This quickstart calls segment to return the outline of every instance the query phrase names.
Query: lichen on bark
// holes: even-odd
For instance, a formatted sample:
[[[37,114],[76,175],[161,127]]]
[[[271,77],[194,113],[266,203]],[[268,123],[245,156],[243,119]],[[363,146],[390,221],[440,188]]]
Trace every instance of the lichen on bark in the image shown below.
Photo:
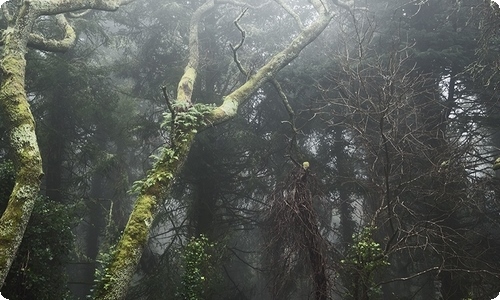
[[[126,292],[141,256],[143,250],[146,245],[149,238],[152,222],[158,214],[162,202],[167,197],[167,193],[172,182],[176,174],[180,169],[186,157],[196,134],[189,129],[184,129],[186,130],[176,134],[178,137],[173,147],[165,147],[160,158],[149,172],[146,178],[142,183],[142,187],[138,189],[140,193],[136,201],[128,222],[114,253],[111,263],[105,268],[103,277],[101,278],[96,291],[95,299],[109,300],[116,299],[121,299],[125,297]]]
[[[2,75],[2,82],[0,92],[0,109],[4,125],[7,129],[11,152],[13,156],[16,173],[15,185],[9,199],[7,207],[0,220],[0,285],[2,285],[14,258],[25,230],[37,196],[42,173],[41,157],[36,139],[34,119],[31,113],[24,88],[25,70],[26,62],[24,56],[26,52],[27,36],[32,24],[29,19],[29,13],[27,8],[23,6],[19,13],[20,20],[8,28],[3,34],[4,49],[0,61],[0,67]]]
[[[3,11],[7,26],[2,33],[1,42],[3,46],[0,61],[1,80],[0,95],[0,112],[2,116],[2,122],[6,129],[9,139],[10,152],[13,157],[16,173],[15,184],[7,206],[0,219],[0,288],[3,283],[19,246],[38,195],[42,172],[42,163],[35,132],[35,122],[30,110],[25,88],[25,73],[26,63],[25,56],[30,38],[35,37],[30,41],[42,43],[52,48],[48,50],[66,50],[74,36],[74,31],[62,15],[57,17],[60,26],[64,27],[65,37],[59,42],[55,40],[45,40],[44,37],[33,33],[34,25],[37,18],[43,15],[58,14],[86,8],[92,8],[106,10],[116,10],[122,2],[118,0],[80,1],[54,0],[48,1],[32,0],[30,1],[19,1],[19,5],[13,5]]]
[[[233,92],[225,97],[221,106],[210,110],[209,114],[203,114],[204,124],[191,120],[190,110],[194,107],[191,100],[199,59],[198,26],[204,14],[214,7],[216,1],[208,0],[193,13],[190,25],[189,52],[188,62],[183,75],[178,84],[176,111],[171,112],[175,119],[167,124],[172,124],[171,140],[171,146],[164,149],[163,154],[149,173],[139,189],[140,193],[128,223],[115,252],[112,262],[105,270],[103,281],[97,289],[96,299],[123,299],[126,294],[127,287],[131,280],[143,249],[147,243],[151,222],[145,222],[150,216],[153,221],[158,213],[158,207],[165,198],[172,182],[187,156],[194,139],[196,132],[199,128],[217,124],[233,118],[236,114],[239,106],[250,97],[262,84],[271,79],[290,62],[312,41],[326,28],[332,17],[321,1],[311,0],[319,14],[317,19],[301,31],[298,35],[285,49],[274,56],[244,84]],[[183,120],[182,116],[190,117]]]

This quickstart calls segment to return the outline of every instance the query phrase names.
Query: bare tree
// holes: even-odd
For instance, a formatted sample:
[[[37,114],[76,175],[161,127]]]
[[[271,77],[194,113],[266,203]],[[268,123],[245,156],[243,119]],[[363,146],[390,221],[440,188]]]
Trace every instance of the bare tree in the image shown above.
[[[353,31],[345,34],[346,44],[339,52],[339,64],[323,88],[329,99],[330,114],[324,114],[328,124],[333,127],[345,126],[344,140],[349,141],[349,152],[359,160],[356,182],[366,191],[359,198],[356,217],[359,225],[371,228],[377,254],[367,259],[360,254],[361,259],[345,266],[351,268],[351,277],[346,276],[347,292],[355,299],[369,299],[371,290],[392,292],[402,298],[409,291],[408,287],[419,287],[418,294],[433,297],[440,293],[444,299],[464,298],[477,288],[475,281],[496,281],[498,276],[490,257],[498,246],[492,229],[486,230],[487,224],[497,229],[497,221],[487,221],[494,210],[488,212],[478,201],[492,201],[491,196],[480,199],[484,183],[492,175],[483,167],[489,163],[484,152],[485,135],[473,120],[486,112],[466,87],[466,80],[456,76],[461,71],[451,63],[447,71],[440,73],[430,68],[422,67],[412,53],[416,50],[411,39],[402,39],[399,31],[391,32],[390,39],[379,45],[374,21],[353,15]],[[489,296],[487,288],[473,295]],[[392,263],[389,268],[383,261]],[[376,269],[384,266],[384,272]],[[485,243],[480,248],[476,243]]]

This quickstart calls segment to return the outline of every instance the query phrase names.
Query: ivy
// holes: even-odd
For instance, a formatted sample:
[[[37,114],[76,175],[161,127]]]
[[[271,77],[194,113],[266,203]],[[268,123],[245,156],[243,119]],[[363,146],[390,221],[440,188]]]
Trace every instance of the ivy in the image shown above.
[[[64,263],[74,247],[74,237],[71,229],[75,223],[76,211],[77,207],[71,206],[53,201],[46,197],[38,196],[35,202],[34,208],[23,238],[1,292],[3,296],[9,299],[69,299],[67,278],[64,274]],[[0,162],[0,212],[4,210],[15,182],[15,172],[12,162]]]
[[[211,257],[210,250],[214,248],[214,244],[209,242],[207,238],[203,235],[196,238],[192,238],[186,246],[182,255],[184,267],[184,273],[182,277],[181,288],[182,286],[181,298],[187,300],[199,300],[203,299],[204,289],[208,278],[206,277],[207,271]]]

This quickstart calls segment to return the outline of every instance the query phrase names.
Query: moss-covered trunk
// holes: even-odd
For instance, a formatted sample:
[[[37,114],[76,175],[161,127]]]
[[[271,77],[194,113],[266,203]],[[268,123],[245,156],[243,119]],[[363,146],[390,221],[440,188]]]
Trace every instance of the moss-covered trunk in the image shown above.
[[[42,174],[42,167],[41,158],[36,138],[34,118],[30,110],[25,88],[25,73],[26,63],[25,56],[28,46],[48,51],[65,51],[72,47],[76,39],[74,30],[63,14],[67,12],[89,9],[112,11],[128,1],[114,0],[75,0],[71,1],[51,0],[33,0],[29,1],[18,1],[12,5],[2,4],[3,19],[8,25],[2,34],[3,53],[0,58],[1,79],[0,90],[0,108],[1,120],[6,129],[10,145],[9,153],[15,164],[16,172],[16,181],[7,206],[0,219],[0,288],[3,283],[11,265],[23,236],[37,197]],[[56,15],[55,19],[57,24],[64,33],[62,39],[45,38],[43,34],[32,32],[36,19],[44,15]]]
[[[203,127],[200,123],[194,125],[192,120],[193,114],[188,112],[193,108],[191,98],[196,79],[199,60],[198,26],[202,19],[203,15],[215,6],[215,0],[208,0],[192,14],[190,26],[189,53],[188,62],[183,77],[179,80],[176,102],[177,112],[173,112],[179,124],[191,123],[187,126],[172,128],[171,135],[173,139],[171,146],[164,149],[161,157],[154,167],[148,174],[144,182],[132,213],[120,240],[116,248],[111,262],[106,268],[96,291],[96,299],[109,300],[125,299],[127,289],[141,256],[142,252],[148,241],[152,222],[157,215],[162,202],[165,198],[175,176],[180,169],[189,152],[195,136],[196,129]],[[283,68],[296,58],[303,49],[317,37],[328,25],[333,15],[328,6],[317,0],[310,0],[319,15],[316,20],[302,30],[290,44],[274,56],[243,85],[225,97],[222,105],[208,112],[197,112],[198,123],[202,119],[206,120],[208,124],[215,125],[230,119],[236,116],[238,107],[260,88],[262,84],[271,79]],[[185,113],[190,114],[186,121],[179,120]]]
[[[104,275],[101,279],[94,299],[122,299],[125,297],[127,290],[143,251],[148,241],[152,222],[156,217],[176,174],[181,167],[183,162],[186,158],[193,141],[195,134],[191,132],[186,134],[181,134],[172,147],[165,148],[160,158],[156,163],[154,167],[148,174],[139,190],[140,194],[137,199],[132,213],[120,240],[116,247],[111,264],[104,271]]]
[[[21,241],[37,197],[42,173],[41,157],[36,139],[34,120],[30,110],[24,85],[25,79],[25,56],[27,48],[28,33],[32,25],[26,3],[20,11],[16,22],[12,24],[4,31],[3,38],[4,47],[0,62],[1,73],[0,104],[3,125],[7,128],[10,147],[10,154],[14,161],[16,169],[16,176],[15,185],[9,199],[8,205],[0,220],[0,281],[2,286]]]

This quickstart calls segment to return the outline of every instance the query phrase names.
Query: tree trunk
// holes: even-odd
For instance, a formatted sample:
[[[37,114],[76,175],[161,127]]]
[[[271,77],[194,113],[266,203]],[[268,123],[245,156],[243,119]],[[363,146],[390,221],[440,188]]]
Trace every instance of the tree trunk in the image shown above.
[[[15,23],[10,25],[3,33],[3,39],[4,47],[0,62],[2,80],[0,94],[0,107],[4,124],[8,129],[8,135],[11,153],[15,163],[16,175],[15,185],[9,199],[8,205],[0,220],[0,285],[2,285],[6,277],[21,241],[30,217],[39,191],[39,187],[42,174],[42,165],[40,153],[36,138],[34,120],[30,110],[24,84],[25,80],[25,68],[26,64],[25,55],[27,51],[28,34],[34,21],[29,14],[28,4],[24,4]]]
[[[165,148],[159,160],[148,174],[144,182],[132,213],[125,229],[113,255],[113,259],[109,266],[104,270],[104,274],[96,293],[96,299],[109,300],[123,299],[141,256],[142,252],[148,241],[150,229],[154,219],[157,215],[162,202],[166,197],[173,179],[179,171],[191,148],[196,130],[206,126],[195,125],[177,129],[170,133],[173,138],[172,145]],[[215,125],[233,118],[237,113],[238,107],[246,100],[264,83],[275,76],[278,72],[296,58],[302,50],[316,38],[326,27],[332,18],[332,14],[327,5],[315,0],[311,0],[319,15],[316,20],[302,30],[290,44],[283,50],[275,55],[244,84],[233,92],[223,98],[223,104],[215,109],[205,117],[208,124]],[[199,63],[198,26],[202,19],[203,15],[215,6],[215,0],[208,0],[195,11],[191,19],[189,44],[190,50],[188,63],[178,85],[177,98],[178,106],[185,110],[191,106],[191,97]],[[181,113],[177,111],[177,118],[181,117]]]

